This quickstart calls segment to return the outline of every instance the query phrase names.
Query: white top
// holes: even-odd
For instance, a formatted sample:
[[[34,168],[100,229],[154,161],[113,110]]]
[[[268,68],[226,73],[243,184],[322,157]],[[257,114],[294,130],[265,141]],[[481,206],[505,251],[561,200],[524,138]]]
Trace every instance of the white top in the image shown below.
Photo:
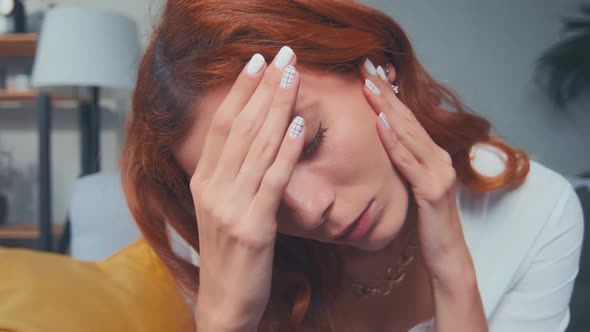
[[[479,288],[490,332],[548,332],[565,331],[570,319],[569,304],[575,278],[578,272],[583,236],[583,216],[581,206],[573,187],[564,177],[532,160],[530,172],[524,184],[514,190],[500,190],[480,195],[462,186],[458,190],[457,204],[466,242],[473,259]],[[473,151],[474,155],[473,166],[483,174],[494,175],[503,169],[502,155],[492,148],[476,147]],[[434,332],[434,318],[414,327],[408,332]],[[191,259],[191,254],[182,244],[175,247],[180,256]],[[192,261],[198,265],[198,254],[192,253]],[[180,238],[171,234],[176,241]]]

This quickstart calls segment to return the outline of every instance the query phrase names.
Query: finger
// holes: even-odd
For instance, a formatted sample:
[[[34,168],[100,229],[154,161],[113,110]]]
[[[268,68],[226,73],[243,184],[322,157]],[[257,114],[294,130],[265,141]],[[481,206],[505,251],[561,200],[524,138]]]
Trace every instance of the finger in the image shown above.
[[[405,146],[405,145],[401,143],[396,134],[392,129],[389,121],[385,113],[380,113],[378,121],[377,128],[381,141],[387,152],[389,157],[405,178],[414,186],[420,185],[424,174],[424,167]]]
[[[369,79],[378,87],[386,101],[390,103],[394,107],[393,111],[397,113],[388,115],[394,115],[395,118],[401,117],[402,120],[412,127],[418,125],[419,132],[422,129],[427,136],[427,133],[417,120],[413,112],[398,99],[384,69],[379,65],[376,69],[368,58],[363,67],[363,76],[365,79]]]
[[[264,57],[259,54],[255,54],[244,68],[224,100],[217,111],[213,119],[205,141],[203,151],[198,164],[199,172],[201,176],[208,177],[216,167],[219,156],[231,128],[232,123],[235,118],[244,107],[258,86],[265,70],[266,64]]]
[[[430,139],[420,132],[416,130],[415,125],[408,124],[408,121],[396,121],[400,118],[394,118],[390,125],[390,132],[394,133],[397,141],[404,145],[407,150],[414,155],[414,156],[419,162],[424,163],[428,162],[431,156],[432,151],[436,147]],[[381,91],[370,79],[366,79],[364,90],[367,99],[375,112],[378,114],[382,113],[387,114],[388,118],[392,115],[400,114],[394,111],[395,107],[393,106],[384,99]]]
[[[267,69],[262,80],[254,93],[240,114],[235,118],[222,153],[220,159],[219,166],[216,170],[216,174],[220,176],[224,179],[234,179],[240,169],[253,141],[258,134],[262,125],[265,121],[281,79],[285,67],[290,64],[294,65],[297,60],[292,50],[288,47],[283,47],[278,53],[273,62]]]
[[[413,128],[418,133],[423,134],[427,142],[431,138],[416,118],[414,114],[397,96],[393,90],[393,88],[385,71],[380,65],[376,69],[371,61],[367,58],[362,72],[364,77],[369,79],[378,87],[386,101],[393,105],[392,114],[386,113],[393,118],[400,118],[400,123],[405,123],[407,127]]]
[[[302,153],[304,145],[305,129],[305,122],[302,117],[298,116],[292,120],[290,125],[280,147],[277,157],[265,174],[253,202],[254,211],[262,216],[276,212],[281,201],[284,193],[293,173],[293,171]]]
[[[252,144],[237,177],[237,181],[245,194],[254,195],[258,190],[263,177],[275,159],[281,143],[281,139],[287,128],[297,98],[299,87],[300,77],[295,67],[289,65],[284,69],[279,88],[276,93],[269,113],[258,135]]]

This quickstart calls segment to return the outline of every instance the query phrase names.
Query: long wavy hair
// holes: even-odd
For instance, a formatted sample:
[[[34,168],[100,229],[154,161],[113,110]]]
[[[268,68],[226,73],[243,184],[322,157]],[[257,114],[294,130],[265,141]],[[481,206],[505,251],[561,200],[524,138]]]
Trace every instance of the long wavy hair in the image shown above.
[[[173,252],[166,228],[171,226],[195,251],[200,250],[196,216],[189,186],[190,178],[183,172],[173,154],[173,147],[184,139],[193,122],[195,112],[192,106],[207,89],[233,82],[253,54],[259,53],[271,60],[282,45],[290,45],[298,55],[298,66],[336,75],[360,73],[362,62],[368,57],[378,64],[393,63],[397,72],[397,81],[402,87],[399,97],[415,114],[418,120],[437,144],[450,153],[461,184],[480,192],[517,186],[523,182],[529,170],[529,159],[523,151],[510,147],[490,133],[491,123],[467,109],[452,91],[435,81],[420,64],[406,34],[399,25],[383,13],[352,0],[168,0],[141,62],[130,115],[122,159],[122,181],[129,207],[145,238],[169,268],[184,291],[193,296],[198,292],[199,268],[180,258]],[[339,284],[338,260],[331,245],[279,234],[276,243],[270,301],[259,327],[259,331],[299,330],[330,331],[328,299]],[[470,151],[475,144],[490,144],[506,154],[506,167],[503,173],[495,177],[487,177],[477,173],[471,166]]]

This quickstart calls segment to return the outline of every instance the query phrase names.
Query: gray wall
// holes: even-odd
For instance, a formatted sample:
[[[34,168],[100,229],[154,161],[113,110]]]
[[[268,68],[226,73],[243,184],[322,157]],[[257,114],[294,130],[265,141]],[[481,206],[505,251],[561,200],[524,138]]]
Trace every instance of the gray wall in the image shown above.
[[[431,1],[419,0],[365,0],[366,3],[379,8],[393,17],[404,27],[411,39],[422,63],[433,76],[456,91],[467,105],[491,121],[496,133],[512,144],[530,153],[533,158],[550,167],[565,174],[576,174],[590,170],[590,97],[578,102],[563,113],[552,105],[533,82],[534,62],[546,48],[560,39],[560,19],[573,13],[579,1],[567,0],[496,0],[492,1],[457,0]]]

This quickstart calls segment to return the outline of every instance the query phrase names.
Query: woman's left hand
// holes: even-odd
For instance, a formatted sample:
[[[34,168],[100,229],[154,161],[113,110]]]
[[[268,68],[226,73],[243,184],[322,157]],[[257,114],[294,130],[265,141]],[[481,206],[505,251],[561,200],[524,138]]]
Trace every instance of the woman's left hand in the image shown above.
[[[365,79],[364,91],[368,101],[379,118],[377,127],[380,138],[393,164],[409,183],[417,208],[417,224],[421,251],[431,278],[438,279],[456,279],[457,275],[451,275],[458,271],[464,273],[471,260],[464,238],[456,204],[456,174],[449,154],[435,143],[417,120],[412,111],[398,99],[383,69],[379,69],[379,74],[371,75],[371,64],[367,64],[363,71]]]
[[[457,179],[450,155],[433,141],[411,111],[396,96],[383,69],[371,75],[366,66],[363,72],[366,80],[364,91],[369,102],[379,118],[377,127],[380,138],[392,162],[409,184],[415,201],[420,248],[431,281],[435,319],[435,328],[436,332],[480,331],[487,332],[488,328],[481,297],[478,289],[474,265],[463,235],[461,223],[456,204],[457,193],[456,189]]]

